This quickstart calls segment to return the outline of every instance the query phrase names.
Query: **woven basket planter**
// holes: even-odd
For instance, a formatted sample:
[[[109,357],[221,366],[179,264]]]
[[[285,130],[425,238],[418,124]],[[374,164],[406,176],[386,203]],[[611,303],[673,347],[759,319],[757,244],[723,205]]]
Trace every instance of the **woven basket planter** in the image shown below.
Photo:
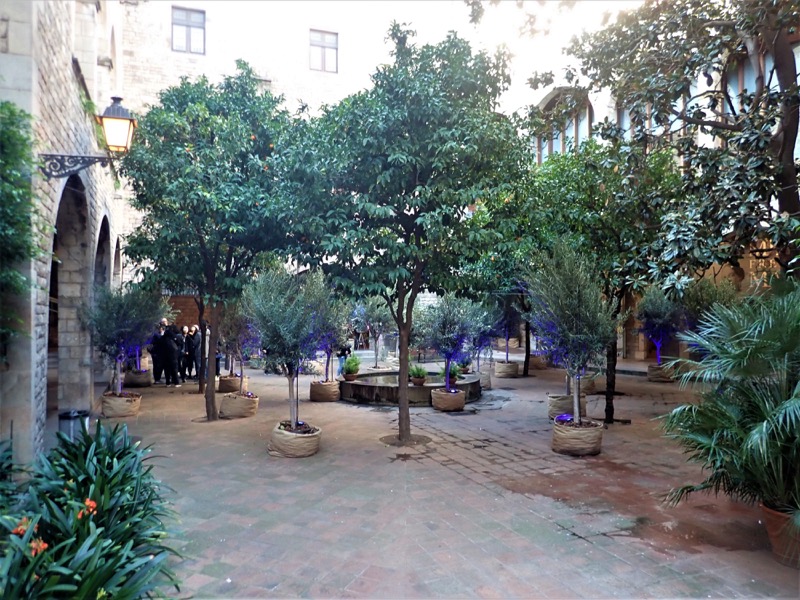
[[[674,381],[672,375],[672,370],[664,367],[663,365],[653,364],[649,364],[647,371],[647,380],[653,382],[666,383],[670,383]]]
[[[500,378],[515,378],[518,376],[519,368],[519,363],[515,362],[505,362],[497,361],[494,366],[495,370],[495,377]]]
[[[270,455],[275,456],[293,458],[305,457],[310,456],[318,452],[319,448],[321,433],[321,429],[317,428],[317,432],[306,434],[296,433],[279,429],[280,424],[276,424],[270,435],[270,440],[268,446],[268,451]]]
[[[596,390],[596,386],[594,378],[580,378],[580,392],[583,394],[593,394]]]
[[[479,374],[480,382],[482,390],[492,390],[491,374],[489,373],[480,372]]]
[[[530,367],[537,370],[544,370],[548,368],[548,359],[546,355],[540,354],[535,354],[530,356]]]
[[[584,427],[574,427],[569,424],[560,424],[556,422],[553,425],[553,430],[551,447],[554,452],[574,456],[588,456],[600,454],[601,450],[603,427],[599,422],[583,419]],[[592,423],[592,427],[585,427],[587,423]]]
[[[217,391],[220,393],[226,393],[239,392],[240,381],[240,377],[220,377],[218,384]],[[248,391],[248,377],[244,377],[242,392]]]
[[[800,570],[800,530],[793,528],[788,513],[779,512],[762,505],[761,506],[765,526],[775,559],[782,564]]]
[[[456,392],[449,392],[442,389],[431,389],[431,399],[433,407],[437,410],[445,412],[460,411],[464,410],[466,395],[464,391],[460,390]]]
[[[126,371],[124,376],[123,385],[125,387],[148,387],[152,385],[152,380],[151,371],[145,371],[139,372],[133,371]]]
[[[112,392],[108,392],[102,395],[102,413],[105,418],[120,418],[136,416],[139,414],[141,401],[141,394],[129,392],[123,392],[123,396],[118,396]]]
[[[559,415],[567,413],[572,414],[574,409],[573,402],[573,397],[569,395],[556,394],[548,393],[548,418],[553,419]],[[579,398],[580,416],[586,417],[586,397],[582,393]]]
[[[252,417],[256,414],[260,399],[256,396],[249,397],[235,393],[227,393],[222,399],[219,410],[219,417],[223,419],[228,419]]]
[[[320,402],[334,402],[340,400],[340,387],[338,381],[311,381],[310,386],[309,397],[311,401]]]

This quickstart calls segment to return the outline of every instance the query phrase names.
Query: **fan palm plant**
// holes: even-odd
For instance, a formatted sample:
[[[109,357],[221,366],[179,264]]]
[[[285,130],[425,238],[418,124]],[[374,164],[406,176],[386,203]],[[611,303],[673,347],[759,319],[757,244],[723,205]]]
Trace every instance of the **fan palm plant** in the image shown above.
[[[800,345],[800,289],[795,283],[787,293],[764,295],[730,307],[717,304],[702,317],[696,330],[679,334],[679,339],[688,343],[700,356],[698,360],[676,359],[668,365],[677,369],[682,387],[694,380],[713,386],[702,393],[699,403],[680,406],[666,416],[663,425],[667,436],[678,441],[693,462],[700,463],[707,475],[700,483],[680,486],[671,491],[666,498],[674,505],[697,491],[711,491],[750,503],[760,502],[768,508],[791,515],[791,528],[800,533]]]

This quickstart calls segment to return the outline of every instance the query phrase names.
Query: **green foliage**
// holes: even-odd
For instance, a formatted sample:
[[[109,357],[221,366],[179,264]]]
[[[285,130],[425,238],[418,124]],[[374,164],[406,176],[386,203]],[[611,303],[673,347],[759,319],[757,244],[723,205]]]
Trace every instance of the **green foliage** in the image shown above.
[[[455,388],[453,382],[457,381],[461,376],[460,368],[456,362],[450,362],[449,368],[445,366],[442,367],[439,372],[439,375],[444,378],[448,381],[446,388],[449,390],[454,390]]]
[[[723,279],[720,283],[715,283],[706,278],[701,278],[686,288],[681,299],[685,321],[686,328],[694,330],[704,314],[716,304],[720,304],[724,306],[732,306],[737,300],[738,296],[735,284],[729,279]]]
[[[179,590],[179,582],[168,563],[169,558],[178,554],[165,543],[164,520],[174,517],[163,496],[162,485],[152,476],[152,466],[145,464],[149,450],[141,448],[128,437],[125,430],[117,427],[109,431],[98,422],[94,437],[84,430],[74,441],[59,433],[59,445],[47,456],[41,458],[31,472],[32,477],[12,508],[0,518],[0,549],[4,555],[0,563],[0,588],[7,599],[56,597],[85,598],[128,598],[151,597],[161,585],[170,585]]]
[[[678,441],[693,462],[701,464],[707,476],[701,483],[674,488],[667,498],[675,504],[696,491],[711,491],[749,502],[762,502],[772,509],[792,513],[794,526],[800,528],[800,409],[800,349],[797,344],[800,334],[800,290],[795,283],[791,292],[750,298],[731,307],[716,303],[701,319],[697,329],[679,334],[679,338],[688,343],[703,357],[699,360],[677,359],[668,366],[678,367],[683,387],[694,379],[716,386],[703,394],[699,403],[680,406],[666,417],[663,424],[667,436]]]
[[[91,333],[93,343],[115,370],[115,390],[119,393],[121,389],[120,368],[129,353],[136,347],[144,346],[152,334],[157,323],[164,317],[171,319],[173,312],[166,299],[159,294],[133,286],[127,286],[114,289],[102,287],[95,288],[95,297],[92,304],[84,304],[81,309],[80,316],[83,323]]]
[[[681,305],[666,295],[662,288],[656,285],[652,285],[647,288],[637,304],[636,309],[636,318],[642,322],[642,328],[645,334],[656,346],[657,364],[661,365],[661,348],[663,344],[670,340],[679,328],[682,315]]]
[[[627,135],[642,142],[667,144],[678,154],[684,168],[683,192],[694,200],[691,208],[673,211],[662,230],[670,252],[680,257],[698,253],[707,262],[737,261],[749,244],[770,234],[782,252],[778,254],[783,264],[796,251],[787,245],[796,235],[791,229],[771,229],[778,214],[796,215],[800,210],[794,154],[798,133],[797,63],[789,36],[797,21],[797,3],[756,0],[749,2],[708,2],[704,0],[645,1],[638,9],[626,12],[605,29],[577,37],[567,51],[579,60],[585,88],[606,90],[629,115],[633,127]],[[746,74],[745,86],[738,90],[738,69]],[[578,83],[578,72],[572,72],[572,80]]]
[[[357,374],[359,371],[361,363],[359,357],[353,353],[352,355],[346,358],[343,369],[345,374]]]
[[[470,319],[472,315],[473,303],[466,299],[458,297],[451,293],[445,295],[428,308],[427,328],[425,337],[426,345],[434,349],[445,358],[445,373],[450,373],[451,366],[455,366],[458,372],[457,360],[468,354],[466,346],[472,335],[472,324]],[[445,389],[450,389],[451,379],[448,375],[445,379]]]
[[[28,290],[30,282],[19,268],[27,260],[39,255],[41,251],[38,244],[41,236],[41,227],[31,191],[31,173],[34,167],[33,146],[29,115],[8,101],[0,101],[0,361],[5,362],[6,346],[9,339],[17,334],[18,319],[8,305],[11,298]]]
[[[562,365],[571,376],[582,376],[590,363],[601,358],[614,337],[617,323],[615,303],[603,296],[599,275],[593,262],[566,243],[557,243],[551,255],[539,255],[525,274],[524,279],[531,307],[527,317],[535,328],[549,355],[555,363]]]
[[[428,376],[428,372],[426,368],[421,365],[416,364],[409,366],[409,376],[413,378],[425,378]]]

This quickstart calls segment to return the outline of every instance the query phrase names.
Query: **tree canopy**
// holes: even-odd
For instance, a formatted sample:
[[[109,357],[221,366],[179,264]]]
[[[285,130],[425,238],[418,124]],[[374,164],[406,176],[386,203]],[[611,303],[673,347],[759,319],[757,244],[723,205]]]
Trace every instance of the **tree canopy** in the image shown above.
[[[508,86],[507,55],[473,52],[468,43],[453,33],[438,44],[418,46],[412,43],[413,33],[394,23],[388,35],[394,45],[391,63],[380,67],[372,78],[373,86],[325,109],[321,117],[297,129],[296,143],[278,158],[291,187],[285,215],[293,229],[292,246],[301,261],[320,265],[332,275],[334,283],[356,297],[380,295],[390,309],[399,333],[400,359],[400,441],[411,440],[407,393],[408,345],[414,302],[421,291],[442,292],[462,261],[476,255],[496,234],[469,219],[469,208],[476,200],[507,192],[520,165],[519,136],[512,120],[496,112],[498,95]]]

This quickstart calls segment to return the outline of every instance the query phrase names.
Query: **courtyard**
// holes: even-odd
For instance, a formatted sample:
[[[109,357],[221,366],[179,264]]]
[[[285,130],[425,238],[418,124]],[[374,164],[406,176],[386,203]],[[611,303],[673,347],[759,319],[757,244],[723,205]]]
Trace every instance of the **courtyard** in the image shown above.
[[[616,415],[633,423],[611,425],[604,433],[602,453],[597,457],[573,458],[551,452],[545,393],[563,388],[563,370],[537,370],[532,378],[494,379],[492,389],[461,413],[439,413],[430,408],[412,409],[412,432],[431,438],[431,443],[410,447],[387,446],[379,439],[396,431],[397,409],[307,401],[310,376],[300,376],[300,417],[323,429],[320,453],[304,459],[274,458],[265,450],[272,426],[287,415],[286,378],[246,369],[251,389],[261,398],[256,417],[205,423],[203,398],[192,386],[144,388],[139,418],[104,422],[126,422],[130,432],[152,447],[156,476],[175,491],[170,497],[180,518],[169,526],[169,539],[186,557],[176,568],[182,583],[180,598],[798,598],[800,575],[773,560],[758,509],[720,497],[698,496],[674,509],[660,503],[661,493],[698,475],[675,444],[663,438],[655,419],[693,396],[675,384],[650,383],[638,375],[619,375]],[[602,416],[604,397],[590,395],[588,416]],[[633,373],[639,367],[634,363],[620,372]]]

